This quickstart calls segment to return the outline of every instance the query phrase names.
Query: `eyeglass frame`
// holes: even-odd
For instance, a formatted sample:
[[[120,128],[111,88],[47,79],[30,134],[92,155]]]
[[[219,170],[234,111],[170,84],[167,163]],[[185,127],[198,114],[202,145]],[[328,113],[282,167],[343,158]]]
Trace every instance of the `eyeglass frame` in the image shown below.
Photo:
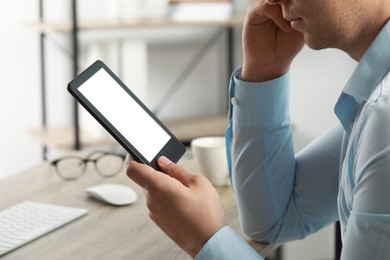
[[[105,151],[96,150],[89,153],[86,157],[82,157],[77,155],[72,155],[61,157],[51,161],[50,164],[55,170],[58,176],[64,180],[70,181],[79,179],[81,176],[85,174],[87,167],[87,166],[89,162],[93,162],[96,172],[101,176],[105,178],[109,178],[113,177],[118,174],[123,167],[126,159],[126,155],[120,153]],[[113,155],[118,157],[122,159],[122,165],[115,174],[107,175],[102,173],[97,166],[97,162],[98,160],[107,155]],[[71,158],[80,159],[80,160],[83,164],[82,170],[80,174],[76,177],[66,177],[61,174],[58,165],[59,162]],[[92,159],[92,157],[96,154],[100,154],[101,155],[96,158]]]

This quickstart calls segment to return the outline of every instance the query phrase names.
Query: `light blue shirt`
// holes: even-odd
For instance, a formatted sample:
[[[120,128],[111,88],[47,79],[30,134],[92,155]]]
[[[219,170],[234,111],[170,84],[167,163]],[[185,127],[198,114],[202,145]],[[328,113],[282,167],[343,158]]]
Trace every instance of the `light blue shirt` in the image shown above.
[[[271,243],[279,243],[303,238],[340,219],[343,244],[342,259],[388,259],[390,255],[390,22],[388,22],[363,57],[344,89],[335,107],[335,112],[339,119],[340,123],[327,131],[299,153],[294,153],[289,111],[289,74],[268,82],[256,83],[244,82],[240,80],[240,69],[234,73],[231,80],[230,91],[231,102],[229,115],[230,123],[226,135],[232,185],[236,196],[242,229],[253,240]],[[211,238],[198,254],[197,259],[263,259],[229,227],[224,227]]]

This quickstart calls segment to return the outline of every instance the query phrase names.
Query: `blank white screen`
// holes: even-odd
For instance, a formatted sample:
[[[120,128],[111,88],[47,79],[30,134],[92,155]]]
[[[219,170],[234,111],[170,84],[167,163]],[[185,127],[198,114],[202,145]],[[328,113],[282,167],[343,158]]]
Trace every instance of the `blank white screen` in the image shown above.
[[[86,98],[141,154],[150,162],[166,144],[169,141],[170,137],[127,93],[104,69],[101,69],[79,87],[79,90]]]

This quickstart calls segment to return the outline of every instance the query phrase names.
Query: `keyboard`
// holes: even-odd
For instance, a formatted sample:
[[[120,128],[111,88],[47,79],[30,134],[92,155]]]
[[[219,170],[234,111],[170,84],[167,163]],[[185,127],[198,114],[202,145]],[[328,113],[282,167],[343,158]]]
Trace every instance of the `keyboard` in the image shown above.
[[[26,201],[6,209],[0,212],[0,256],[1,256],[34,240],[79,218],[87,214],[87,210],[85,209],[69,207],[40,203]]]

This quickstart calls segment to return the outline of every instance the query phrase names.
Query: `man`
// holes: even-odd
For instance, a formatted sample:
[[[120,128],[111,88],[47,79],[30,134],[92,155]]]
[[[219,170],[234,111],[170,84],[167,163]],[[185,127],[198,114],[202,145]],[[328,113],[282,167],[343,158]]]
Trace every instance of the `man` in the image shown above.
[[[244,59],[242,68],[234,73],[231,80],[230,124],[226,135],[232,182],[238,205],[243,230],[254,240],[277,243],[303,238],[340,218],[343,243],[342,259],[388,259],[390,255],[390,36],[390,0],[254,0],[249,6],[243,32]],[[226,226],[221,205],[215,191],[205,179],[183,169],[161,157],[159,163],[164,174],[129,160],[127,175],[145,189],[151,217],[162,230],[191,256],[200,259],[261,259],[232,229]],[[345,52],[359,63],[335,106],[335,112],[341,122],[325,133],[298,154],[294,155],[288,107],[289,91],[289,67],[305,43],[313,49],[337,48]],[[322,97],[312,97],[320,101]]]

